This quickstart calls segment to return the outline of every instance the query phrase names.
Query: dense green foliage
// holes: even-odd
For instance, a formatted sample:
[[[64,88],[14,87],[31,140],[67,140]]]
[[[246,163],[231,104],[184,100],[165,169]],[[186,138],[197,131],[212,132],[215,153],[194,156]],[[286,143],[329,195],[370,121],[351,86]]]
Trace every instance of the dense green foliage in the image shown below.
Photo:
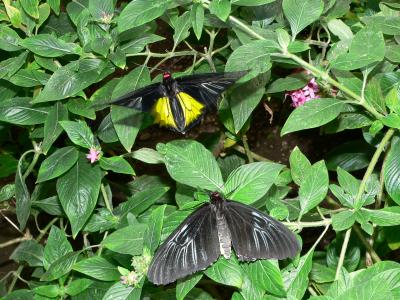
[[[104,0],[3,0],[0,7],[0,212],[7,225],[19,228],[22,237],[2,243],[0,247],[17,246],[9,259],[18,263],[18,270],[5,274],[0,283],[0,295],[12,299],[151,299],[281,299],[400,299],[400,268],[394,252],[400,248],[400,143],[397,131],[400,127],[400,4],[395,0],[164,0],[138,0],[126,1]],[[219,191],[233,199],[253,206],[284,222],[304,243],[302,252],[291,261],[262,260],[240,264],[234,256],[229,260],[221,258],[206,270],[166,287],[152,285],[146,278],[147,268],[159,244],[192,212],[208,199],[205,191]],[[176,57],[189,57],[192,63],[186,63],[175,76],[216,71],[249,71],[224,97],[219,108],[220,132],[207,136],[204,143],[185,138],[159,143],[154,149],[137,146],[136,138],[153,123],[150,115],[114,105],[109,112],[94,104],[113,99],[159,79],[158,66],[171,64]],[[293,107],[280,131],[281,135],[314,128],[336,140],[339,132],[356,132],[358,137],[334,148],[320,161],[312,162],[303,154],[301,144],[292,150],[287,166],[273,162],[251,151],[246,134],[254,126],[251,113],[262,103],[284,102],[286,93],[304,88],[312,78],[316,79],[319,97]],[[94,161],[90,163],[86,156],[90,150]],[[165,172],[155,177],[154,168]],[[314,145],[316,153],[321,145]]]

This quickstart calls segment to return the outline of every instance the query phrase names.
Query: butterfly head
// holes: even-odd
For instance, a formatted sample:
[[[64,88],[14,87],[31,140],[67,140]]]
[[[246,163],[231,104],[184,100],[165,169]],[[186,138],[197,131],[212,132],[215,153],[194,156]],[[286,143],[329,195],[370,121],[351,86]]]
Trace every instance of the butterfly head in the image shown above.
[[[166,71],[167,72],[163,72],[163,80],[164,82],[169,81],[172,77],[171,73]]]
[[[209,194],[210,196],[211,203],[217,205],[222,204],[224,199],[220,193],[216,192],[212,192]]]

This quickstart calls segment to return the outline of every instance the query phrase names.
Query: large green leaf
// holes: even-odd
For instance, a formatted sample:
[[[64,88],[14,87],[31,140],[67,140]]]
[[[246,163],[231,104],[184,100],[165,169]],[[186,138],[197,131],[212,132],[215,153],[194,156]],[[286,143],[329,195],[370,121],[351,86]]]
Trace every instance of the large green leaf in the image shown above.
[[[114,157],[107,158],[105,157],[101,157],[100,162],[100,167],[105,170],[110,170],[117,173],[125,174],[134,175],[135,173],[131,165],[122,157],[118,156],[114,156]]]
[[[106,281],[114,281],[119,280],[120,274],[117,269],[117,267],[104,258],[100,256],[93,256],[82,260],[73,265],[73,270],[74,270],[99,280]]]
[[[305,255],[301,257],[295,269],[290,271],[290,273],[286,274],[287,278],[284,278],[285,284],[287,287],[287,297],[290,299],[302,299],[306,290],[307,290],[309,279],[308,277],[312,267],[312,260],[314,252],[314,248],[311,248]]]
[[[57,192],[63,208],[71,224],[73,237],[75,238],[90,216],[93,210],[96,205],[101,183],[102,175],[101,168],[97,165],[91,165],[85,157],[86,156],[81,155],[75,165],[65,174],[58,178],[57,183]]]
[[[78,258],[80,254],[80,252],[69,252],[64,255],[51,264],[47,271],[41,276],[40,280],[43,281],[52,281],[59,278],[68,273],[69,273]]]
[[[120,282],[117,282],[109,288],[103,297],[102,300],[112,300],[116,299],[121,300],[139,300],[140,298],[141,287],[139,286],[134,287],[130,286],[128,286]]]
[[[191,17],[189,12],[184,12],[181,16],[180,15],[176,21],[175,26],[173,38],[174,42],[174,47],[175,47],[181,42],[189,36],[189,31],[191,24]]]
[[[149,253],[153,255],[159,244],[160,243],[161,233],[163,225],[164,214],[166,206],[162,205],[152,211],[147,223],[148,223],[148,226],[145,232],[144,237],[144,247],[145,247],[151,252]]]
[[[75,147],[71,146],[67,146],[56,151],[43,161],[40,167],[37,182],[41,182],[49,180],[58,177],[66,172],[75,164],[78,159],[79,153]]]
[[[48,57],[57,57],[68,54],[82,54],[82,49],[76,44],[72,43],[68,43],[49,34],[40,34],[35,36],[29,37],[20,42],[20,45],[28,49],[34,53],[41,56]]]
[[[203,275],[202,273],[197,273],[199,274],[194,274],[188,277],[181,280],[178,280],[176,287],[176,299],[179,300],[184,300],[187,294],[195,287],[198,282],[202,279]]]
[[[39,4],[39,0],[20,0],[22,7],[27,14],[36,19],[40,18],[39,17],[39,10],[38,8]]]
[[[20,243],[15,249],[9,258],[15,261],[20,263],[25,262],[30,266],[33,267],[39,267],[43,266],[43,246],[34,240],[28,240]]]
[[[327,193],[328,189],[329,181],[328,172],[325,165],[324,161],[321,161],[314,164],[310,169],[304,179],[300,187],[299,192],[299,199],[301,208],[300,215],[304,214],[319,204],[325,197]]]
[[[17,219],[19,223],[20,230],[24,230],[30,214],[31,208],[31,196],[25,181],[23,165],[24,159],[28,152],[25,152],[21,157],[18,162],[17,169],[15,177],[15,189],[16,209],[16,213]]]
[[[19,45],[21,39],[20,38],[18,34],[11,28],[7,26],[2,24],[0,27],[0,49],[7,51],[17,51],[21,49]]]
[[[276,180],[281,170],[283,169],[283,165],[267,162],[254,162],[256,163],[247,164],[239,167],[230,174],[225,184],[224,193],[230,199],[236,200],[246,204],[250,204],[256,201],[265,195],[269,189]]]
[[[113,251],[124,254],[134,255],[138,255],[142,254],[143,244],[143,240],[144,234],[148,227],[144,224],[136,224],[134,225],[130,225],[117,230],[108,236],[101,242],[105,247]]]
[[[153,20],[159,17],[165,12],[170,1],[146,0],[133,0],[125,7],[118,18],[118,31],[122,32],[132,28],[137,27]]]
[[[396,139],[393,142],[389,152],[383,169],[384,171],[384,176],[385,186],[388,193],[393,200],[400,206],[400,140]]]
[[[209,6],[210,13],[214,14],[215,15],[220,19],[223,21],[226,21],[231,11],[231,4],[230,0],[212,0]]]
[[[200,188],[212,191],[221,191],[223,184],[222,176],[217,163],[211,152],[210,152],[201,144],[192,140],[176,140],[165,144],[158,144],[157,149],[164,157],[164,162],[171,177],[175,180],[179,182],[196,188]]]
[[[89,126],[83,121],[79,120],[77,121],[61,121],[59,122],[64,130],[65,130],[68,136],[73,143],[82,147],[87,148],[91,148],[95,146],[95,139],[93,134]]]
[[[289,158],[290,164],[290,169],[292,178],[295,183],[300,186],[303,182],[311,167],[311,163],[310,162],[307,158],[300,150],[297,146],[296,146],[291,153]]]
[[[229,57],[225,67],[226,72],[249,70],[250,72],[239,80],[239,82],[244,82],[258,75],[258,74],[267,72],[272,66],[270,59],[270,55],[273,53],[279,53],[279,45],[275,41],[271,40],[257,40],[238,47]]]
[[[121,106],[113,105],[111,108],[111,118],[117,135],[121,143],[127,152],[131,152],[132,147],[142,124],[143,116],[142,112],[133,109],[129,109]]]
[[[214,264],[205,271],[205,273],[208,277],[217,282],[226,285],[235,286],[233,287],[241,288],[243,284],[243,280],[245,276],[243,269],[240,266],[237,260],[232,258],[228,260],[221,256]]]
[[[31,98],[13,98],[0,102],[0,121],[8,122],[13,124],[20,125],[33,125],[40,124],[44,123],[46,118],[48,114],[48,109],[41,107],[37,105],[30,104]]]
[[[63,256],[68,253],[72,252],[73,250],[71,245],[68,241],[65,232],[55,226],[52,226],[44,249],[43,258],[43,265],[46,270],[49,269],[50,265]]]
[[[391,207],[387,207],[382,209],[376,210],[372,210],[363,208],[361,211],[366,218],[375,224],[381,226],[393,226],[400,225],[400,207],[398,206],[395,206]]]
[[[324,6],[324,2],[321,0],[284,0],[282,4],[283,11],[286,17],[289,22],[291,28],[293,41],[298,33],[306,27],[315,21],[319,19],[323,11]]]
[[[53,107],[49,112],[45,120],[44,125],[44,138],[42,144],[42,151],[46,154],[52,145],[61,133],[62,132],[62,128],[58,121],[68,120],[68,112],[65,106],[61,102],[56,102]]]
[[[327,123],[331,121],[337,117],[341,111],[344,105],[343,101],[331,98],[317,98],[309,101],[294,110],[290,115],[283,127],[281,131],[281,135],[284,135],[288,133],[306,129],[318,127]]]

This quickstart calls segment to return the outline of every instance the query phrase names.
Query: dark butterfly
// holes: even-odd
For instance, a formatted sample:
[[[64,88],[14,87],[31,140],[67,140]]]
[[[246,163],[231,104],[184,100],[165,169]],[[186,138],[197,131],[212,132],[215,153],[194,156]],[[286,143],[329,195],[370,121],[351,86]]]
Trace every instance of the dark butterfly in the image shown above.
[[[300,251],[300,246],[294,234],[286,228],[283,224],[269,216],[251,207],[235,201],[225,200],[219,193],[215,192],[210,195],[211,202],[206,204],[187,217],[183,222],[165,241],[158,249],[150,265],[148,272],[148,279],[155,284],[168,284],[198,271],[206,269],[222,255],[226,258],[230,258],[232,245],[236,255],[240,261],[253,261],[257,259],[283,259],[295,256]]]
[[[185,133],[189,129],[198,124],[207,110],[211,110],[216,108],[218,99],[221,94],[236,81],[247,72],[215,73],[200,74],[187,76],[174,79],[170,72],[164,72],[162,82],[149,85],[140,89],[131,92],[119,98],[110,101],[107,103],[119,105],[147,112],[151,112],[155,119],[155,123],[181,133]]]

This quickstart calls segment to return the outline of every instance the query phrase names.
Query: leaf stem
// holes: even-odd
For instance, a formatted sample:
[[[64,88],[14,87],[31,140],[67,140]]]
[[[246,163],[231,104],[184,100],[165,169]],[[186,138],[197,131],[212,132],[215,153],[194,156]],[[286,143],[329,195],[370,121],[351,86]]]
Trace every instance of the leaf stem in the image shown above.
[[[251,151],[249,152],[253,158],[254,159],[258,161],[261,161],[272,162],[272,161],[254,152]],[[244,147],[239,145],[235,145],[233,148],[237,151],[243,154],[246,154],[246,151]]]
[[[339,278],[340,272],[343,266],[344,261],[346,252],[348,245],[351,233],[352,228],[350,228],[346,231],[345,235],[341,250],[337,267],[336,271],[335,280],[336,282]]]
[[[367,182],[373,171],[378,160],[386,145],[390,140],[394,133],[394,128],[390,128],[386,133],[378,147],[375,152],[370,162],[359,187],[357,195],[355,199],[355,203],[354,207],[357,209],[361,208],[364,203],[363,204],[362,198],[366,185]]]
[[[298,221],[292,222],[281,222],[288,227],[290,227],[296,229],[300,231],[304,228],[310,228],[317,227],[328,226],[332,223],[331,219],[328,219],[326,218],[320,221],[310,222],[305,222],[301,221],[297,222]]]
[[[102,194],[106,207],[109,211],[111,214],[112,216],[113,214],[112,204],[108,196],[103,183],[102,183],[100,187]]]
[[[364,236],[358,225],[354,224],[352,228],[354,229],[354,231],[367,250],[367,251],[370,255],[372,259],[375,263],[382,261],[371,245],[368,241]]]
[[[247,136],[245,134],[242,136],[242,140],[245,152],[247,156],[249,163],[253,163],[254,161],[251,150],[250,149],[248,142]]]

